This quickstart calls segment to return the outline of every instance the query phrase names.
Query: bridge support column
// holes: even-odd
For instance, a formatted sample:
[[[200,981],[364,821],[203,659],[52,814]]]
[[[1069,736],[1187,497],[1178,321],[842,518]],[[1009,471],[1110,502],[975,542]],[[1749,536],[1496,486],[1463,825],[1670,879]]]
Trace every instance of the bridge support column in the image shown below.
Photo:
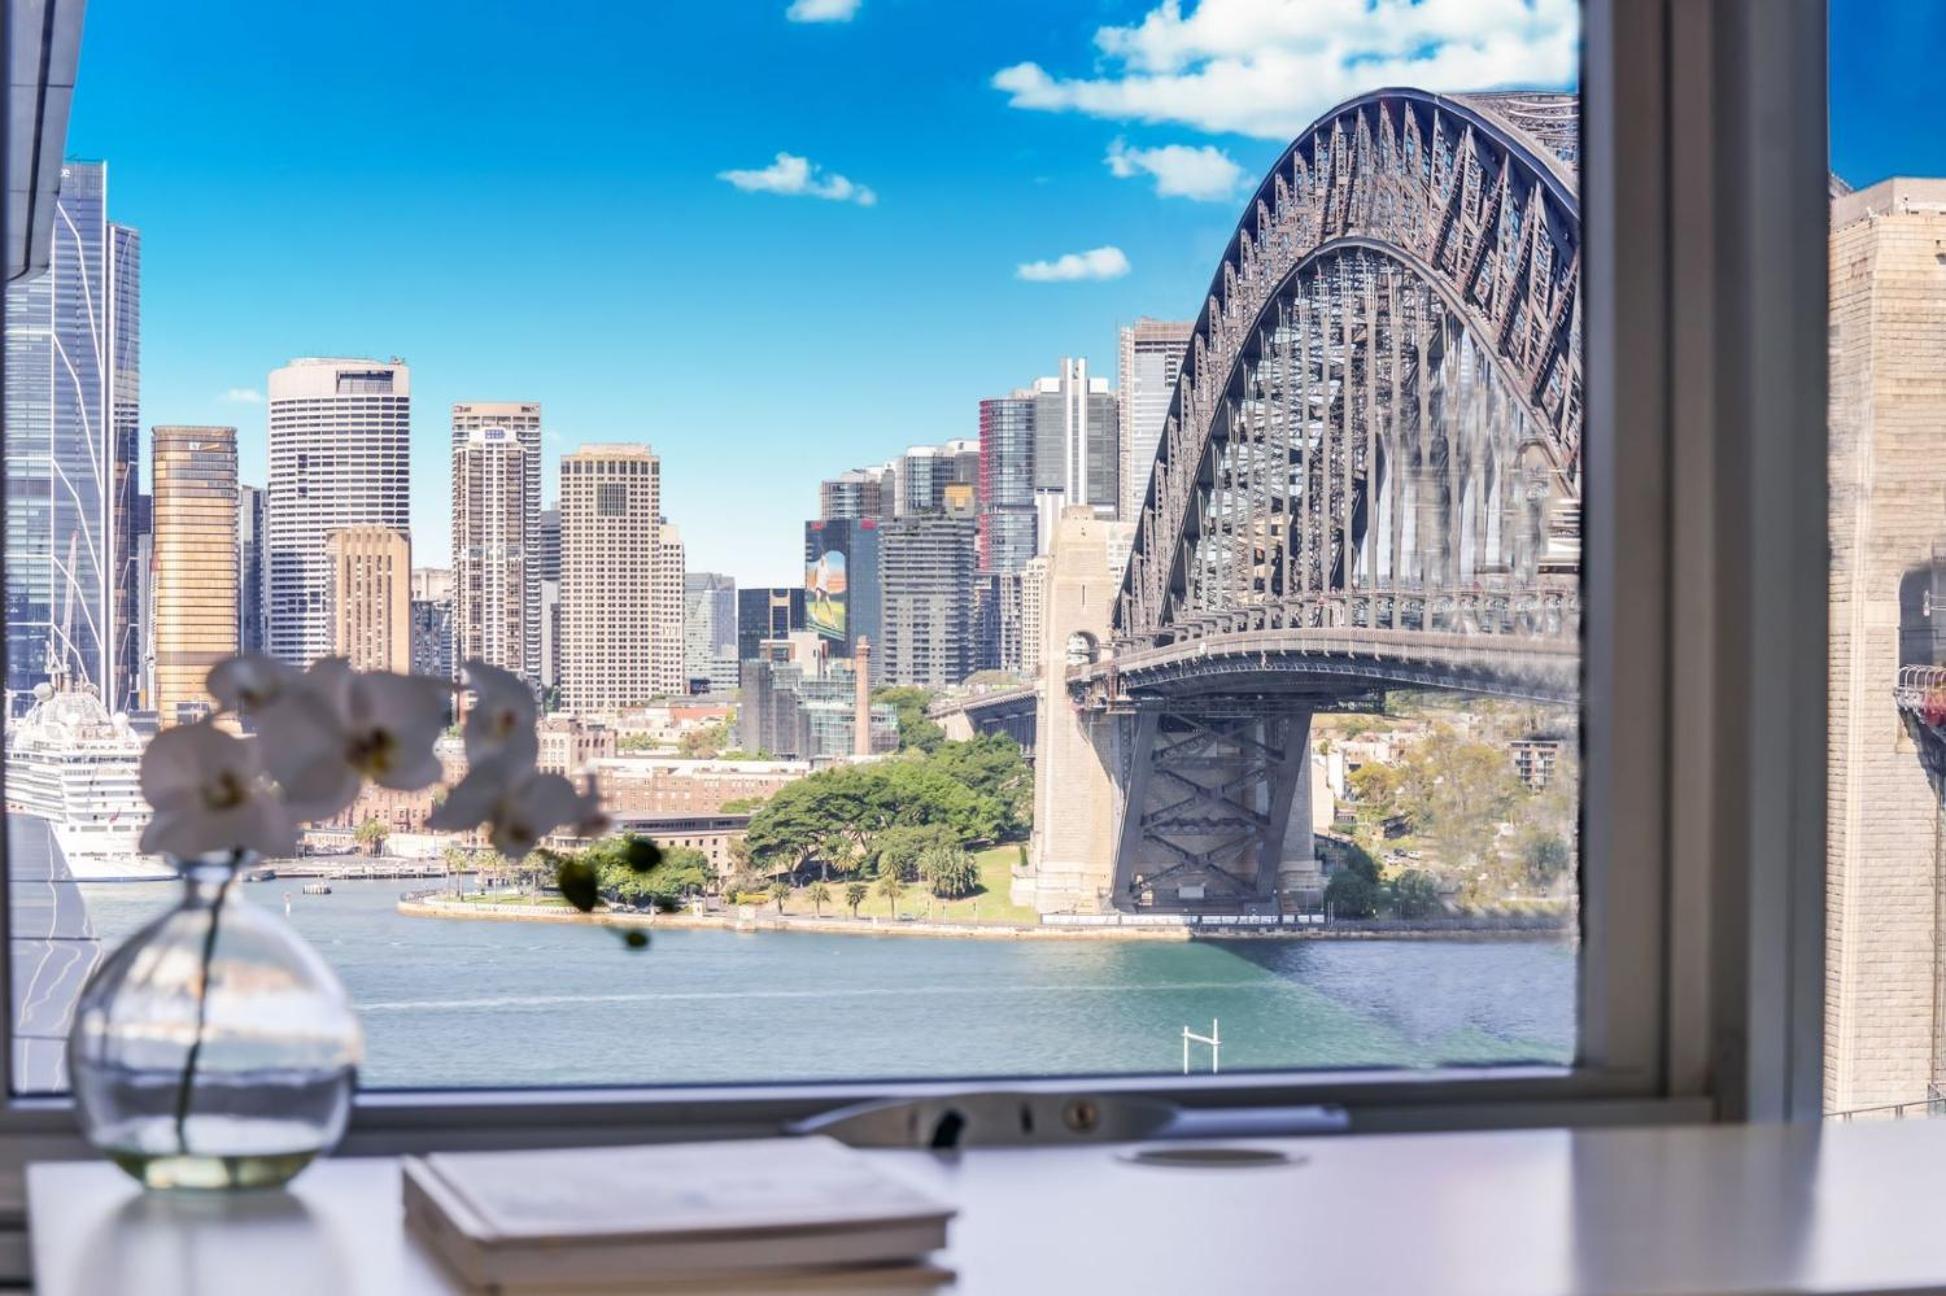
[[[1114,874],[1116,833],[1121,801],[1118,773],[1124,766],[1130,717],[1080,709],[1069,698],[1065,677],[1070,657],[1086,660],[1108,642],[1113,602],[1119,574],[1109,568],[1108,525],[1084,507],[1064,511],[1056,527],[1043,596],[1043,640],[1036,720],[1034,836],[1029,876],[1015,879],[1011,895],[1016,904],[1033,904],[1040,913],[1098,912],[1108,903]]]
[[[1186,698],[1181,704],[1143,712],[1132,726],[1123,776],[1125,798],[1116,851],[1112,903],[1120,908],[1209,909],[1265,908],[1276,903],[1282,891],[1316,889],[1318,872],[1311,836],[1310,708],[1259,702],[1212,709],[1210,702]]]

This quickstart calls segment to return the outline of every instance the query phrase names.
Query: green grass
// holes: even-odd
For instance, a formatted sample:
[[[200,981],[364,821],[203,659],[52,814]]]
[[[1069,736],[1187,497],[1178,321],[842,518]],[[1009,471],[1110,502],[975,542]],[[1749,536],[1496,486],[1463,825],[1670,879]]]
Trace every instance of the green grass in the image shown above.
[[[898,915],[951,921],[1033,925],[1039,920],[1034,907],[1013,905],[1009,900],[1011,873],[1018,856],[1016,846],[1010,843],[975,853],[982,885],[972,896],[950,901],[935,900],[920,882],[909,883],[898,904]],[[890,918],[891,906],[876,890],[876,880],[867,880],[873,891],[857,912],[860,918]],[[850,912],[843,899],[847,880],[834,877],[828,884],[833,900],[822,908],[825,916],[850,917]],[[785,904],[783,912],[789,916],[813,916],[814,908],[800,887]],[[764,913],[776,913],[774,901],[761,906]]]

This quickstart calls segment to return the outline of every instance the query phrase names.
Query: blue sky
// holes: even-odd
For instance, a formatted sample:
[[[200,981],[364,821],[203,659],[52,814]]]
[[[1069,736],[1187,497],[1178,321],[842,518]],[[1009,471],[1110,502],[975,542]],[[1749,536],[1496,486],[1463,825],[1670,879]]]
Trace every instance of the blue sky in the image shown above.
[[[448,547],[447,407],[455,400],[541,400],[548,430],[548,496],[559,451],[590,441],[647,441],[663,456],[665,510],[685,533],[692,569],[726,570],[744,584],[794,581],[818,477],[891,456],[909,444],[977,435],[977,400],[1024,384],[1073,353],[1112,373],[1116,325],[1140,315],[1192,316],[1245,195],[1296,129],[1334,101],[1371,86],[1569,85],[1578,23],[1570,0],[1205,0],[1199,5],[1028,0],[722,0],[714,4],[337,3],[321,6],[92,0],[68,151],[109,161],[112,215],[143,230],[143,424],[217,422],[239,427],[244,480],[263,480],[265,374],[295,355],[400,355],[414,367],[414,544],[419,562],[444,563]],[[1873,139],[1855,144],[1860,177],[1903,164]],[[1897,94],[1867,75],[1860,94]]]

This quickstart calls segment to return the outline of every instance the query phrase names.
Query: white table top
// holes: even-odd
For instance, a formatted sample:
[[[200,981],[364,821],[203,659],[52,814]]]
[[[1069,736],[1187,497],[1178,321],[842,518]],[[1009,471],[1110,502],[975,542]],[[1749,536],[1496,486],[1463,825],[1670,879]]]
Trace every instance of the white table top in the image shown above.
[[[1508,1132],[1258,1141],[1304,1158],[1292,1167],[1217,1170],[1140,1167],[1109,1148],[994,1150],[944,1157],[907,1151],[873,1153],[961,1207],[943,1263],[960,1275],[948,1292],[973,1296],[1107,1292],[1288,1293],[1652,1294],[1946,1292],[1946,1121],[1872,1125]],[[285,1193],[204,1197],[145,1194],[107,1163],[39,1163],[28,1175],[34,1268],[39,1296],[416,1295],[462,1291],[401,1229],[397,1163],[382,1159],[344,1159],[314,1165]]]

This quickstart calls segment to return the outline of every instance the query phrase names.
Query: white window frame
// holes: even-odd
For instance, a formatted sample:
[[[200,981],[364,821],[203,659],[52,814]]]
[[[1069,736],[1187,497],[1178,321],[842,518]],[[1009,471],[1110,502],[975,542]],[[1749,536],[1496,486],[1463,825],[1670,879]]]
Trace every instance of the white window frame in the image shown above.
[[[1587,392],[1583,862],[1579,1056],[1574,1066],[1225,1075],[540,1090],[387,1092],[360,1095],[344,1150],[354,1153],[747,1134],[859,1100],[989,1088],[1153,1095],[1204,1108],[1333,1103],[1347,1108],[1355,1130],[1698,1119],[1816,1119],[1821,1069],[1825,635],[1825,16],[1823,0],[1586,0],[1582,177]],[[20,1167],[29,1159],[84,1155],[66,1098],[12,1098],[0,1116],[0,1231],[20,1206]]]

